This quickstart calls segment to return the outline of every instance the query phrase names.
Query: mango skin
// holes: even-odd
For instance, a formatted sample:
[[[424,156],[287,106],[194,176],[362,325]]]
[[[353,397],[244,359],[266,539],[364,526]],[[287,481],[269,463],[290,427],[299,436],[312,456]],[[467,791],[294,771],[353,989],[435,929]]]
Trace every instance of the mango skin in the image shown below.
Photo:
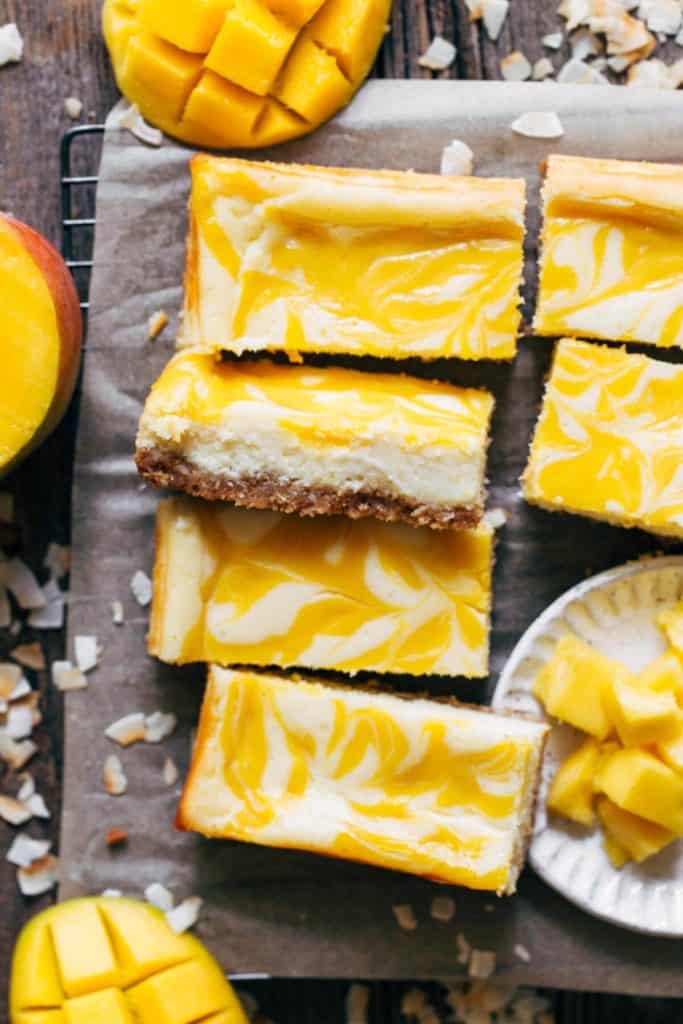
[[[103,31],[120,91],[138,108],[145,119],[173,137],[207,149],[251,149],[275,144],[307,134],[349,102],[369,72],[383,37],[391,7],[391,0],[272,0],[267,4],[262,0],[104,0]]]
[[[147,904],[131,900],[96,897],[75,900],[56,905],[33,918],[21,932],[13,956],[10,989],[10,1024],[187,1024],[198,1019],[219,1024],[247,1024],[247,1018],[218,964],[199,940],[190,934],[175,935],[162,913]],[[79,961],[86,961],[89,969],[79,973]]]

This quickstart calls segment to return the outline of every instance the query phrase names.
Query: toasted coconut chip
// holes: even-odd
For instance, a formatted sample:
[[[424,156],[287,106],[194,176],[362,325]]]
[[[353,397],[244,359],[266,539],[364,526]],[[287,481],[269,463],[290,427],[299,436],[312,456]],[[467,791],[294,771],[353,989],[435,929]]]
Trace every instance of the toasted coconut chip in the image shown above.
[[[162,774],[164,783],[168,786],[173,786],[178,781],[179,773],[176,765],[172,758],[166,757],[163,767]]]
[[[4,728],[6,733],[11,739],[20,740],[30,737],[33,730],[34,720],[33,711],[30,706],[20,705],[13,705],[9,707]]]
[[[170,890],[161,884],[156,882],[148,885],[144,892],[145,899],[150,904],[165,913],[170,912],[174,906],[174,897]]]
[[[0,523],[6,524],[10,524],[14,522],[14,495],[9,492],[0,492]]]
[[[38,671],[42,671],[46,666],[45,659],[41,648],[38,642],[20,645],[10,651],[10,656],[15,660],[26,667]]]
[[[11,62],[19,62],[22,60],[24,47],[23,39],[15,23],[8,23],[0,27],[0,67]]]
[[[127,789],[127,779],[125,775],[121,761],[116,755],[109,755],[105,760],[103,772],[103,778],[105,791],[110,795],[115,796],[123,795]]]
[[[613,0],[610,4],[593,0],[593,11],[587,21],[588,26],[591,32],[604,34],[607,39],[607,54],[625,54],[648,45],[655,41],[643,23],[631,15]]]
[[[432,40],[428,48],[418,59],[418,63],[421,67],[436,71],[441,71],[451,66],[454,61],[457,54],[456,48],[452,43],[441,36],[437,35]]]
[[[483,13],[482,8],[482,0],[465,0],[465,4],[468,10],[471,22],[481,18]]]
[[[550,76],[554,73],[554,68],[550,60],[546,57],[542,57],[535,62],[532,69],[532,79],[535,81],[540,81]]]
[[[590,15],[591,11],[591,0],[562,0],[558,9],[558,13],[567,20],[567,30],[571,31],[586,21]]]
[[[563,36],[561,32],[557,32],[553,33],[550,33],[542,37],[542,43],[544,47],[554,50],[558,50],[562,46]]]
[[[401,1003],[401,1014],[405,1017],[417,1021],[417,1024],[440,1024],[441,1019],[427,999],[426,995],[421,989],[413,988],[404,993]]]
[[[530,962],[531,958],[531,955],[528,949],[522,944],[516,944],[513,948],[513,952],[516,957],[526,963]]]
[[[508,81],[523,81],[531,77],[532,69],[530,62],[521,51],[517,50],[511,52],[501,60],[500,65],[501,73],[503,78]]]
[[[114,888],[107,888],[102,891],[100,895],[104,898],[122,898],[123,894],[122,890]]]
[[[25,802],[31,798],[36,792],[34,777],[29,773],[22,773],[19,777],[20,787],[16,795],[16,799],[21,802]]]
[[[14,839],[6,855],[6,860],[15,866],[25,868],[30,866],[47,855],[51,848],[51,840],[37,840],[21,832]]]
[[[356,983],[352,983],[347,991],[345,1002],[346,1024],[367,1024],[368,1020],[368,1014],[370,991],[368,986]]]
[[[494,973],[496,966],[496,955],[494,951],[472,949],[468,966],[468,973],[471,978],[484,979],[488,978]]]
[[[584,61],[587,57],[596,56],[603,52],[603,47],[599,39],[586,28],[579,28],[572,36],[570,40],[571,52],[573,58]]]
[[[0,584],[0,628],[5,629],[9,627],[11,623],[11,609],[7,591],[4,585]]]
[[[124,622],[124,612],[122,602],[118,600],[111,602],[112,623],[116,625],[122,625]]]
[[[43,588],[43,594],[46,603],[44,608],[33,610],[28,617],[29,626],[39,629],[62,629],[64,622],[64,613],[65,599],[55,579],[51,578]]]
[[[57,882],[58,862],[57,858],[52,854],[48,854],[27,867],[18,869],[17,874],[18,885],[23,895],[28,896],[35,896],[44,894],[54,888]]]
[[[89,684],[87,678],[83,672],[72,664],[69,660],[64,661],[56,661],[52,663],[51,669],[53,681],[57,689],[63,692],[68,692],[87,688]]]
[[[561,84],[589,85],[594,84],[609,84],[604,75],[582,61],[572,58],[564,64],[557,77],[557,82]]]
[[[106,845],[109,847],[116,847],[125,844],[129,837],[128,831],[118,828],[110,828],[107,832],[105,838]]]
[[[417,920],[412,905],[407,904],[401,905],[393,905],[392,910],[395,918],[398,924],[403,930],[410,931],[414,931],[417,927]]]
[[[166,913],[166,918],[171,928],[178,934],[180,934],[190,929],[197,923],[203,902],[200,897],[190,897],[173,909]]]
[[[42,590],[34,574],[20,558],[15,557],[0,564],[0,582],[12,593],[20,607],[25,610],[30,610],[44,607],[46,603]]]
[[[498,38],[509,9],[509,0],[482,0],[481,5],[483,22],[488,35],[491,40],[496,41]]]
[[[434,897],[431,904],[430,911],[431,917],[435,920],[445,923],[451,922],[456,912],[456,906],[455,902],[451,897]]]
[[[157,744],[161,742],[173,733],[177,726],[177,717],[172,713],[165,713],[160,711],[156,711],[146,717],[144,721],[144,742]]]
[[[465,964],[469,961],[471,950],[471,946],[461,931],[456,936],[456,958],[458,963]]]
[[[549,111],[533,111],[523,114],[513,122],[510,129],[517,134],[536,139],[553,139],[561,137],[565,132],[557,113]]]
[[[81,100],[76,97],[67,97],[64,101],[64,112],[68,118],[75,121],[80,118],[83,110],[83,104]]]
[[[662,33],[666,35],[676,35],[680,29],[683,18],[683,8],[678,0],[641,0],[638,11],[638,16],[645,21],[649,29],[654,32]]]
[[[101,652],[101,648],[95,635],[76,635],[74,638],[74,648],[75,660],[78,667],[82,672],[87,672],[93,669],[97,666]]]
[[[0,727],[0,757],[12,770],[17,771],[21,770],[37,752],[38,748],[36,744],[31,740],[24,740],[18,743],[6,734],[4,729]]]
[[[169,315],[163,310],[158,310],[149,317],[148,322],[148,338],[151,340],[155,340],[161,333],[167,325],[169,321]]]
[[[43,565],[48,568],[52,576],[56,579],[60,579],[68,574],[70,570],[71,558],[71,552],[70,547],[53,542],[49,542]]]
[[[141,607],[146,607],[151,603],[153,590],[151,581],[147,574],[138,569],[133,576],[130,583],[131,590],[136,600]]]
[[[11,700],[14,692],[24,678],[22,671],[17,664],[10,663],[0,663],[0,696],[7,701]]]
[[[124,747],[129,746],[136,742],[146,740],[145,718],[144,714],[140,712],[130,714],[112,723],[105,731],[105,736],[109,739]]]
[[[51,816],[49,810],[42,795],[38,793],[35,793],[26,800],[26,805],[30,811],[33,817],[48,820]]]
[[[523,1022],[536,1022],[536,1024],[541,1024],[543,1018],[539,1016],[549,1009],[550,1004],[548,999],[543,998],[536,993],[527,991],[517,992],[510,1004],[510,1010],[514,1015],[513,1020]],[[551,1016],[552,1024],[554,1024],[554,1017]]]
[[[15,826],[19,826],[26,823],[32,818],[32,814],[29,808],[22,802],[5,794],[0,794],[0,817],[9,824]]]
[[[473,170],[473,162],[474,154],[467,144],[458,139],[454,139],[443,149],[441,158],[440,173],[448,175],[463,175],[468,176],[472,174]]]

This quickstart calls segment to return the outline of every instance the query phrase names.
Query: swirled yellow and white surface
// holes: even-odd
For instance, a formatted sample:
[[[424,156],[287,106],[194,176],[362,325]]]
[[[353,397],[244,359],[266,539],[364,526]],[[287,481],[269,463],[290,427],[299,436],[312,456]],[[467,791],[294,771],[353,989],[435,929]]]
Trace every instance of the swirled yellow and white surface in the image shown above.
[[[415,356],[425,359],[444,357],[508,359],[515,355],[524,227],[524,181],[513,179],[485,179],[274,164],[199,156],[192,161],[191,224],[182,343],[239,353],[254,350],[345,353],[401,358]]]
[[[303,518],[184,499],[170,499],[159,505],[150,652],[166,661],[311,667],[353,672],[363,669],[418,674],[435,673],[481,677],[487,675],[493,534],[487,525],[473,530],[444,532],[342,517]]]
[[[580,513],[625,526],[636,526],[664,535],[683,536],[683,368],[624,351],[575,340],[561,340],[558,344],[524,479],[524,494],[530,502],[554,509]]]
[[[474,888],[512,892],[525,853],[546,725],[424,699],[408,700],[388,694],[211,667],[191,769],[180,806],[178,824],[206,835],[308,850],[396,869]]]
[[[378,492],[387,496],[446,506],[482,506],[488,429],[494,399],[489,393],[405,376],[367,373],[344,369],[278,365],[268,362],[217,362],[212,354],[188,349],[177,354],[166,367],[147,400],[137,439],[137,451],[150,449],[180,456],[202,472],[236,479],[265,477],[308,487],[327,487],[346,492]]]
[[[683,346],[683,166],[581,158],[555,155],[549,158],[544,191],[544,217],[539,298],[533,326],[538,333],[548,335],[578,335],[609,340],[643,342],[665,347]]]

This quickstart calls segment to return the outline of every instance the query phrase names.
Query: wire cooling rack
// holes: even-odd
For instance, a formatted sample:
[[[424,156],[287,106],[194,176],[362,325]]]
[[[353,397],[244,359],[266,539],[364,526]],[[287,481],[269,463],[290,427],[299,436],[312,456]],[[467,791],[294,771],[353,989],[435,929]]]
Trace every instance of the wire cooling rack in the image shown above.
[[[96,191],[104,125],[81,125],[71,129],[62,137],[60,148],[60,175],[62,234],[62,253],[75,279],[83,315],[87,320],[96,218]],[[249,981],[245,978],[237,984],[241,992],[249,992],[259,1005],[264,1023],[271,1019],[278,1024],[343,1024],[347,1020],[346,1001],[349,982],[277,979],[266,981]],[[548,992],[557,1024],[668,1024],[683,1017],[683,1005],[672,1000],[655,1000],[571,992]],[[368,1024],[400,1024],[408,1019],[401,1012],[403,996],[414,985],[405,983],[373,982],[369,986]],[[452,1021],[444,997],[444,989],[438,985],[417,983],[437,1009],[439,1021]]]

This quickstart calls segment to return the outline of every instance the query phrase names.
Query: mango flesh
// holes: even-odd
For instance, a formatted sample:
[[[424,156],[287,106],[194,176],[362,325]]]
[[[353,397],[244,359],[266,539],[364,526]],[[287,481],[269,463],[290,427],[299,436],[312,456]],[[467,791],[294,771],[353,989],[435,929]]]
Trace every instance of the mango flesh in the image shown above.
[[[21,933],[13,957],[10,993],[10,1024],[195,1024],[247,1024],[247,1018],[221,969],[201,943],[191,935],[175,935],[162,913],[147,904],[123,899],[94,898],[77,900],[57,905],[35,917]]]
[[[0,214],[0,295],[2,299],[2,315],[0,324],[0,477],[49,433],[64,413],[74,388],[80,355],[82,324],[78,298],[69,273],[60,256],[47,241],[31,229],[10,217]]]
[[[533,692],[541,700],[549,714],[603,741],[613,729],[606,705],[606,696],[615,675],[627,680],[630,674],[621,664],[599,653],[578,637],[568,634],[559,640],[551,658],[545,665],[535,680]]]
[[[347,104],[369,71],[385,31],[392,0],[139,0],[105,0],[102,25],[119,87],[126,97],[138,106],[146,120],[181,140],[210,148],[251,148],[273,144],[307,133]]]
[[[673,733],[680,718],[680,713],[674,694],[665,690],[658,691],[652,687],[643,686],[640,679],[629,680],[616,675],[608,691],[607,706],[619,738],[624,746],[639,746],[665,739]]]
[[[678,836],[683,835],[683,778],[649,752],[638,748],[629,748],[619,750],[607,757],[599,767],[596,782],[598,789],[620,808],[661,826]]]
[[[562,763],[552,782],[547,801],[548,809],[585,826],[593,826],[595,818],[593,803],[594,795],[593,782],[600,755],[600,745],[592,738],[588,738]]]
[[[683,665],[679,657],[673,651],[667,651],[638,674],[637,679],[638,686],[653,690],[658,693],[672,693],[679,705],[683,705]]]
[[[674,834],[668,830],[618,807],[607,798],[602,798],[597,802],[598,814],[606,836],[629,858],[639,863],[656,854],[676,838]]]

